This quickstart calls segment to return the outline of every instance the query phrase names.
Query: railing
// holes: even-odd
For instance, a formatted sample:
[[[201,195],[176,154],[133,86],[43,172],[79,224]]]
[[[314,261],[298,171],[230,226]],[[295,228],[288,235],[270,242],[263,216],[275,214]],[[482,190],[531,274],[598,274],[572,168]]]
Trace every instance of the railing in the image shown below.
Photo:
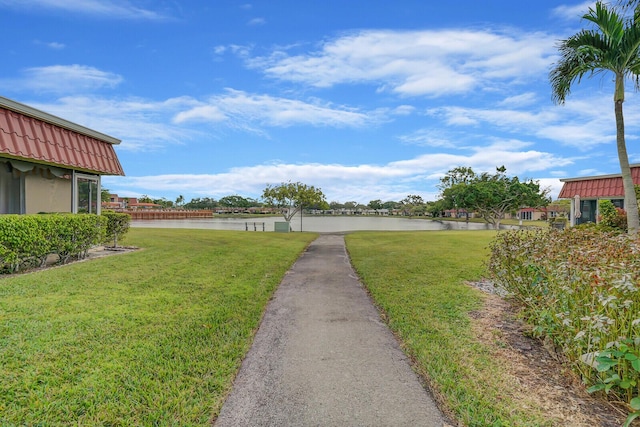
[[[132,220],[151,220],[174,219],[203,218],[212,218],[214,213],[210,210],[171,210],[149,209],[132,209],[121,211],[130,215]]]
[[[250,225],[252,224],[253,231],[260,231],[259,229],[261,226],[261,231],[265,232],[265,222],[245,222],[245,231],[250,231],[251,227]]]

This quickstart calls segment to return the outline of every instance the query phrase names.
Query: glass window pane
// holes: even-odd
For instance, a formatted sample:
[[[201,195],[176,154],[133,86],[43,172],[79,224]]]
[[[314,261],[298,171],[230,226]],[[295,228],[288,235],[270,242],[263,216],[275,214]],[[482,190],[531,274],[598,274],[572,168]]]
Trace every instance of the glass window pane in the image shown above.
[[[77,213],[98,213],[98,199],[99,195],[97,178],[78,176],[77,179]]]
[[[14,172],[10,162],[0,162],[0,214],[21,214],[21,194],[22,188],[20,174],[18,171]]]

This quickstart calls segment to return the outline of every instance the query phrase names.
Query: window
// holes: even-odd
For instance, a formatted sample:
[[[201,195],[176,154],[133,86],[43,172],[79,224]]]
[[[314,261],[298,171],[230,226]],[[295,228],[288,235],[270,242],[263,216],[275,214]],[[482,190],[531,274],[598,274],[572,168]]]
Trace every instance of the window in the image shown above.
[[[0,214],[19,214],[24,213],[24,176],[19,170],[15,170],[11,163],[7,161],[8,162],[0,162]]]
[[[520,219],[523,220],[532,220],[532,212],[530,211],[523,211],[519,214],[521,215]]]
[[[100,177],[96,175],[90,175],[78,173],[74,173],[74,190],[73,213],[89,213],[100,214],[100,203],[101,199],[100,184]]]
[[[622,209],[624,209],[624,199],[611,199],[611,201],[614,205],[616,207]]]

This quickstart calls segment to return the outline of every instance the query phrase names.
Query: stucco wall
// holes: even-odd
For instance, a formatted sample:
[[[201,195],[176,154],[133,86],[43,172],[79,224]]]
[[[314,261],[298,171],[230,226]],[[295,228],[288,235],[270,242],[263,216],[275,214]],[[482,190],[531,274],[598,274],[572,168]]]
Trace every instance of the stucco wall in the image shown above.
[[[35,174],[25,176],[25,210],[27,214],[33,214],[41,212],[71,212],[72,202],[72,183],[70,179],[54,178],[51,179]]]

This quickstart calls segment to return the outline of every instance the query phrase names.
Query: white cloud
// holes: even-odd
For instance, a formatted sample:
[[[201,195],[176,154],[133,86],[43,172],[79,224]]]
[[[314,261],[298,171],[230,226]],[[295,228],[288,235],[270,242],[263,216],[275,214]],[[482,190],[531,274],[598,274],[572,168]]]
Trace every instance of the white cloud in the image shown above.
[[[171,124],[169,119],[175,112],[195,104],[193,99],[186,97],[169,99],[161,102],[157,102],[134,98],[120,100],[81,96],[75,97],[64,97],[53,103],[27,102],[33,107],[64,118],[71,121],[107,134],[122,140],[117,149],[136,151],[156,150],[168,144],[181,144],[197,135],[196,131],[177,126]]]
[[[511,96],[506,98],[502,101],[498,103],[498,106],[501,106],[509,108],[518,108],[530,106],[534,104],[537,100],[537,94],[530,92]]]
[[[527,144],[511,141],[500,141],[491,146],[472,149],[465,154],[453,154],[441,153],[421,155],[411,159],[394,161],[381,165],[369,164],[351,165],[310,163],[306,164],[277,163],[233,168],[226,172],[214,174],[183,175],[179,174],[130,177],[105,177],[105,186],[118,193],[129,191],[134,188],[148,194],[161,194],[171,198],[183,193],[199,197],[207,196],[217,198],[231,194],[240,194],[246,197],[258,198],[267,184],[276,184],[289,181],[301,181],[321,188],[329,200],[356,200],[365,203],[373,199],[398,200],[409,194],[427,194],[430,200],[434,199],[433,187],[448,170],[461,165],[470,166],[477,172],[495,172],[496,166],[505,165],[509,174],[527,178],[534,173],[548,169],[549,163],[559,167],[571,164],[573,160],[558,157],[552,154],[533,150],[519,151]]]
[[[276,97],[269,95],[255,94],[229,89],[225,94],[211,97],[206,102],[202,102],[188,110],[178,113],[173,119],[175,123],[183,123],[193,121],[219,122],[226,119],[229,125],[238,128],[253,129],[255,125],[279,127],[285,127],[297,125],[304,125],[338,127],[358,127],[375,122],[378,118],[373,115],[342,107],[335,107],[327,103],[322,103],[318,101],[308,102],[292,99]]]
[[[47,43],[47,46],[52,49],[56,50],[60,50],[65,48],[66,47],[65,44],[56,42],[49,42],[51,43]]]
[[[64,43],[56,42],[43,42],[39,40],[34,40],[34,44],[38,45],[42,45],[54,50],[62,50],[66,48],[66,46]]]
[[[20,78],[14,79],[0,79],[0,88],[13,91],[32,91],[38,93],[57,93],[66,94],[84,92],[88,92],[105,88],[115,88],[124,80],[123,77],[117,74],[100,70],[89,66],[75,64],[73,65],[56,65],[41,67],[34,67],[23,70],[23,74]]]
[[[138,7],[131,1],[123,0],[0,0],[0,6],[4,6],[21,9],[36,10],[46,9],[51,10],[58,10],[66,12],[86,14],[101,17],[128,19],[157,20],[164,20],[169,17],[155,11]]]
[[[561,5],[553,9],[552,12],[553,15],[564,19],[568,21],[576,21],[588,12],[589,8],[595,8],[595,1],[590,0],[574,5]]]
[[[497,85],[496,81],[517,82],[529,78],[538,78],[541,73],[546,73],[556,54],[554,44],[557,37],[542,33],[524,34],[452,29],[450,30],[394,31],[369,30],[348,34],[326,42],[315,52],[295,55],[284,49],[277,50],[269,56],[247,59],[249,66],[260,69],[270,77],[320,87],[327,87],[345,83],[374,84],[385,90],[404,96],[440,96],[482,89],[486,86]]]
[[[473,108],[453,106],[427,110],[428,115],[442,120],[447,126],[461,128],[472,126],[479,130],[483,125],[509,133],[529,135],[547,140],[582,151],[590,150],[599,145],[610,144],[615,141],[615,125],[612,100],[610,94],[600,94],[586,95],[577,92],[574,97],[567,100],[566,104],[558,107],[552,104],[535,106],[525,110],[510,108],[504,104],[516,105],[521,102],[528,104],[528,93],[519,99],[511,99],[496,105],[505,105],[505,108]],[[625,113],[626,130],[629,135],[638,130],[638,125],[640,118],[640,106],[636,106],[638,97],[631,94],[627,97]]]
[[[247,25],[252,26],[257,26],[264,25],[266,24],[266,20],[263,18],[252,18],[247,24]]]
[[[400,116],[406,116],[411,114],[415,112],[416,108],[414,106],[408,105],[401,105],[396,107],[392,110],[392,114]]]
[[[192,108],[186,111],[179,112],[173,119],[173,123],[180,123],[192,121],[215,122],[225,121],[228,117],[222,112],[218,106],[214,105],[201,105]]]
[[[439,130],[431,129],[420,129],[408,134],[398,137],[399,140],[406,144],[427,147],[446,147],[450,148],[455,147],[455,144],[450,136]]]

